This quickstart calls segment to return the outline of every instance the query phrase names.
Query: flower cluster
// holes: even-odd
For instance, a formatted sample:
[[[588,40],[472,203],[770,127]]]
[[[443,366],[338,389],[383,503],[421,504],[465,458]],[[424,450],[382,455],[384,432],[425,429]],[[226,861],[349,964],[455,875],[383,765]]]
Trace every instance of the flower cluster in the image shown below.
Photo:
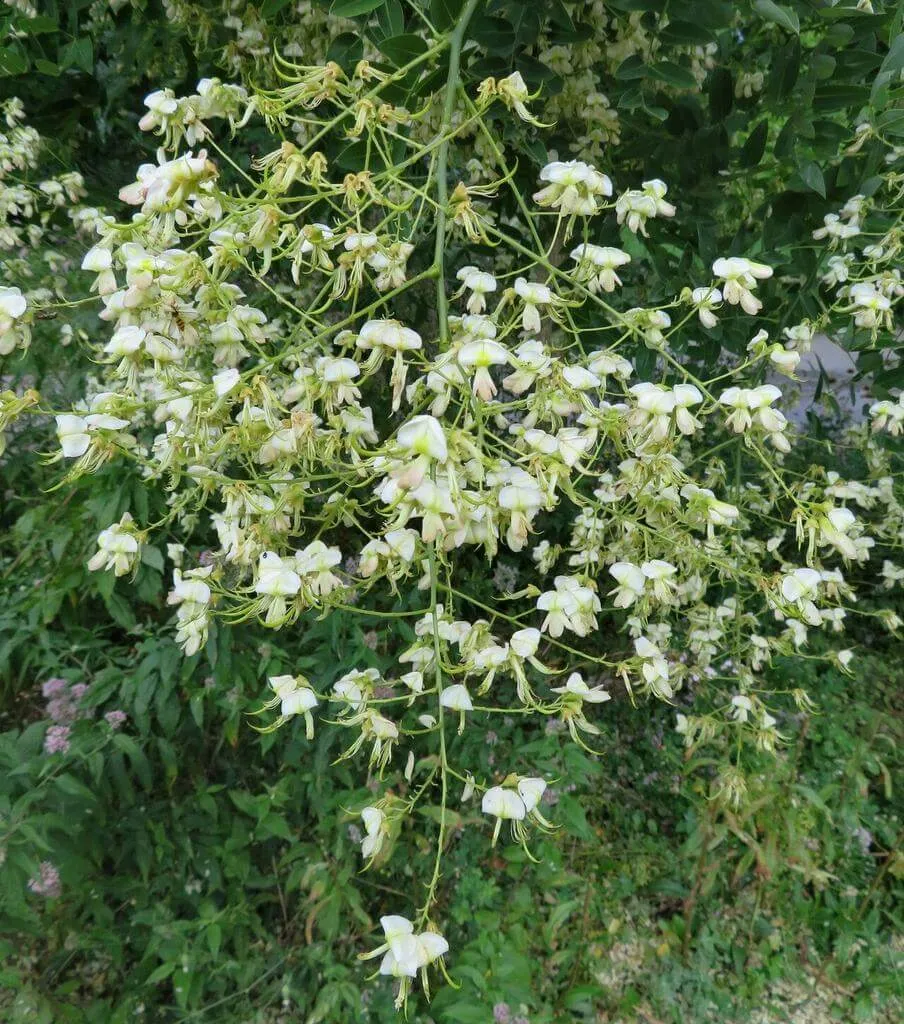
[[[258,714],[265,732],[300,719],[310,740],[321,722],[346,737],[340,760],[362,759],[385,791],[357,810],[363,860],[388,857],[402,823],[438,785],[443,795],[433,875],[417,918],[383,917],[380,973],[397,979],[399,1006],[449,949],[433,925],[453,778],[476,795],[495,844],[503,824],[528,853],[533,835],[555,828],[539,810],[548,783],[517,763],[488,779],[460,763],[456,736],[511,713],[545,717],[586,750],[602,734],[607,702],[623,688],[633,701],[689,699],[702,680],[727,689],[712,711],[678,718],[689,745],[731,738],[732,760],[716,777],[714,796],[742,799],[744,743],[769,752],[781,742],[778,705],[759,683],[772,657],[804,648],[814,631],[839,631],[854,599],[847,568],[869,559],[875,542],[866,512],[880,508],[886,536],[900,535],[904,512],[888,472],[868,486],[821,470],[787,473],[786,461],[800,444],[782,388],[762,379],[776,368],[791,374],[821,325],[807,321],[784,328],[773,343],[764,329],[707,378],[688,355],[689,343],[730,317],[744,326],[769,303],[772,266],[735,253],[700,263],[664,298],[633,307],[622,295],[644,273],[633,247],[680,212],[664,181],[618,182],[589,160],[552,160],[538,170],[533,200],[517,191],[512,160],[484,120],[497,102],[536,125],[520,75],[462,90],[458,68],[466,19],[403,70],[280,63],[280,86],[258,92],[205,79],[188,98],[160,90],[149,95],[141,127],[159,136],[161,150],[119,194],[131,217],[93,219],[96,238],[81,267],[106,332],[93,349],[104,373],[74,410],[55,410],[60,458],[72,479],[127,460],[166,495],[167,514],[154,526],[124,517],[101,531],[91,570],[134,573],[151,532],[166,529],[186,542],[170,546],[175,636],[187,657],[199,653],[216,618],[279,629],[335,610],[385,619],[391,668],[362,667],[333,678],[306,678],[293,669],[270,677]],[[861,281],[845,261],[844,296],[858,328],[886,330],[901,285],[887,265],[888,242],[882,270]],[[274,132],[273,148],[237,177],[217,152],[215,118],[239,132],[252,116]],[[436,54],[448,46],[448,81],[417,117],[395,103],[399,78],[427,73]],[[514,560],[526,584],[488,605],[468,580]],[[490,159],[476,169],[456,162],[456,142],[479,131]],[[874,405],[873,430],[898,433],[903,419],[890,398]],[[0,306],[15,333],[26,306],[8,289]],[[365,141],[340,160],[329,158],[324,138]],[[202,560],[191,533],[199,522],[217,542]],[[409,150],[396,167],[384,160],[405,129]],[[634,20],[631,54],[644,48],[642,23]],[[305,128],[289,143],[285,129],[299,120]],[[843,217],[863,223],[863,205]]]

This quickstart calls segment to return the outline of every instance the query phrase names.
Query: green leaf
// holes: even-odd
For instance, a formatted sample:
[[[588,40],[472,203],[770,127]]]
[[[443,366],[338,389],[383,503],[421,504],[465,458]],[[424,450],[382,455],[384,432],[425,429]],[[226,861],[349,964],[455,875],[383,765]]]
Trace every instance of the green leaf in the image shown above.
[[[878,131],[897,136],[904,135],[904,109],[887,110],[876,119],[875,126]]]
[[[801,56],[801,48],[799,40],[795,38],[775,53],[773,66],[769,76],[768,93],[769,98],[775,100],[784,98],[791,93],[797,81],[799,75]]]
[[[776,24],[795,34],[799,34],[800,30],[799,19],[795,11],[787,7],[781,6],[771,0],[754,0],[754,9],[766,20]]]
[[[151,973],[144,983],[147,985],[153,985],[168,978],[174,971],[178,965],[174,962],[169,962],[161,965]]]
[[[385,38],[395,36],[404,33],[405,25],[404,11],[400,0],[384,0],[384,5],[377,10],[377,21],[381,35]]]
[[[768,119],[763,119],[754,127],[743,146],[739,156],[739,164],[743,167],[755,167],[760,161],[764,153],[768,135]]]
[[[690,21],[675,20],[670,22],[661,32],[661,37],[663,41],[680,45],[685,44],[703,45],[717,41],[716,35],[709,27]]]
[[[431,0],[429,11],[431,21],[438,31],[445,31],[454,26],[462,9],[464,0]]]
[[[530,5],[522,4],[517,10],[510,15],[515,33],[516,43],[519,47],[532,45],[536,41],[542,27],[542,21],[540,12]]]
[[[206,927],[205,933],[209,948],[215,958],[219,955],[222,939],[222,930],[219,924],[213,922]]]
[[[337,17],[345,17],[349,18],[369,13],[382,5],[385,0],[334,0],[330,10],[331,15]]]
[[[826,186],[824,176],[822,171],[818,164],[814,161],[808,161],[799,168],[799,172],[802,180],[809,188],[818,194],[823,198],[826,198]]]
[[[131,629],[136,625],[136,620],[130,604],[121,595],[114,593],[107,595],[102,595],[105,606],[112,619],[119,625],[126,629]]]
[[[337,166],[346,171],[355,172],[364,166],[367,150],[367,145],[363,140],[359,140],[348,145],[338,154],[335,161]]]
[[[579,800],[569,795],[563,795],[557,806],[557,818],[569,833],[583,840],[590,840],[593,836],[593,832],[588,823],[584,809]]]
[[[574,22],[568,10],[564,5],[562,0],[546,0],[545,4],[550,22],[558,26],[562,29],[568,32],[573,32],[575,28]]]
[[[837,63],[836,59],[830,55],[826,54],[818,54],[813,56],[811,62],[811,66],[817,78],[824,80],[830,79],[834,73]]]
[[[650,77],[680,89],[697,89],[697,82],[690,70],[670,61],[662,61],[650,67]]]
[[[904,33],[897,36],[892,42],[890,48],[881,65],[873,83],[871,94],[871,99],[875,103],[879,91],[889,84],[904,68]]]
[[[363,40],[361,36],[354,33],[348,32],[339,34],[332,42],[327,52],[327,60],[333,61],[344,68],[350,68],[363,57]]]
[[[291,0],[263,0],[260,9],[261,16],[265,18],[275,16],[281,10],[288,5]]]
[[[628,81],[646,77],[648,70],[641,57],[635,54],[630,56],[623,61],[615,71],[615,78],[620,81]]]
[[[813,108],[823,111],[834,111],[863,105],[869,101],[869,92],[866,86],[829,83],[819,85],[814,93]]]
[[[258,832],[263,834],[264,837],[269,836],[280,838],[287,840],[292,840],[293,836],[286,819],[282,816],[274,813],[269,813],[264,819],[258,827]]]
[[[474,39],[487,51],[493,53],[502,53],[509,57],[515,43],[515,29],[507,20],[498,17],[482,16],[472,22]]]
[[[68,773],[64,773],[56,777],[55,782],[56,786],[68,796],[76,797],[94,803],[97,799],[95,794],[82,783]]]
[[[731,73],[727,68],[721,67],[716,69],[712,74],[708,91],[710,111],[713,120],[718,122],[724,119],[731,111],[734,101],[733,82]]]
[[[88,36],[73,40],[62,48],[59,55],[59,62],[61,66],[66,67],[76,66],[89,73],[94,71],[94,58],[92,41]]]
[[[130,736],[120,732],[116,732],[113,737],[114,746],[128,756],[134,773],[138,778],[143,788],[150,789],[152,785],[152,775],[149,763],[144,753],[134,739]]]
[[[11,46],[0,48],[0,76],[14,76],[24,73],[28,68],[29,61],[27,56],[19,45],[15,44]]]
[[[148,545],[143,548],[141,554],[141,563],[155,569],[163,574],[165,566],[164,557],[160,549],[152,545]]]
[[[27,19],[26,24],[29,36],[59,31],[60,26],[57,18],[48,16],[38,15],[39,16]]]
[[[410,63],[428,50],[428,45],[422,37],[411,34],[401,34],[381,41],[378,45],[381,52],[397,67],[402,67]]]

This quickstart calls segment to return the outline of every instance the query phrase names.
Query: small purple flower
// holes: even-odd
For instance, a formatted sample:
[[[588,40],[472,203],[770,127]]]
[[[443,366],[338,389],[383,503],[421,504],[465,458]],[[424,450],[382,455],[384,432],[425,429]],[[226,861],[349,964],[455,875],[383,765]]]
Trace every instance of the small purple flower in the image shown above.
[[[84,683],[79,683],[72,686],[70,692],[71,698],[75,701],[80,700],[88,690],[88,685]]]
[[[79,717],[77,705],[70,698],[68,694],[48,702],[45,709],[47,715],[51,720],[57,724],[68,724],[74,721]]]
[[[512,1020],[510,1007],[507,1003],[503,1002],[495,1004],[493,1011],[493,1021],[497,1024],[511,1024]]]
[[[64,753],[68,752],[70,745],[70,738],[71,729],[65,725],[55,725],[48,728],[47,732],[44,739],[44,750],[46,754]]]
[[[48,680],[42,684],[41,691],[44,698],[49,699],[65,692],[69,685],[67,680],[62,678],[55,677]]]
[[[112,710],[104,714],[104,718],[113,730],[118,730],[126,721],[128,716],[124,711],[117,709],[116,710]]]
[[[61,885],[59,873],[56,867],[50,861],[43,861],[40,865],[39,875],[28,882],[28,889],[35,894],[49,898],[58,898],[61,894]]]

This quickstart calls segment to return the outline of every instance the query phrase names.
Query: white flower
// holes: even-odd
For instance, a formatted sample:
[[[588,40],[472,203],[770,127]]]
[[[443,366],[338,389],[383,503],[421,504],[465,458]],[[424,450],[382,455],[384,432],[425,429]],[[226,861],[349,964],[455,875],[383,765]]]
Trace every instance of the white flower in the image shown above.
[[[386,836],[385,815],[381,809],[375,806],[368,806],[361,810],[360,815],[366,833],[362,840],[361,849],[362,855],[366,860],[370,860],[379,852],[383,845]]]
[[[737,695],[731,698],[732,711],[731,709],[731,716],[737,721],[742,723],[747,721],[749,714],[753,709],[753,705],[750,699],[743,695]]]
[[[417,694],[423,692],[424,686],[424,678],[422,672],[418,671],[412,671],[402,675],[399,679],[399,682],[406,686],[413,694]]]
[[[647,382],[642,382],[632,386],[629,390],[636,400],[636,408],[629,416],[630,425],[642,432],[641,437],[657,443],[665,440],[669,435],[676,402],[675,392],[660,385]]]
[[[527,814],[527,810],[524,801],[516,791],[499,786],[495,786],[487,790],[482,799],[481,810],[485,813],[502,820],[523,820]]]
[[[771,267],[740,257],[730,257],[716,259],[712,266],[713,274],[717,277],[723,279],[722,295],[729,304],[735,305],[740,304],[747,314],[756,315],[762,307],[762,303],[753,294],[757,281],[770,278],[773,272]]]
[[[555,590],[546,592],[540,595],[537,601],[537,609],[546,611],[547,615],[541,626],[541,630],[548,631],[551,636],[559,637],[566,627],[579,636],[585,636],[598,625],[595,613],[599,611],[601,607],[598,597],[592,589],[579,583],[576,578],[562,575],[554,579]]]
[[[18,346],[27,347],[30,341],[31,334],[28,325],[20,321],[26,310],[28,303],[18,287],[0,287],[0,355],[8,355]]]
[[[57,433],[60,442],[63,456],[67,458],[76,458],[85,454],[91,443],[93,432],[100,430],[109,430],[118,431],[128,426],[128,421],[106,414],[90,414],[84,417],[68,414],[56,415]]]
[[[614,607],[619,608],[627,608],[645,593],[646,577],[639,567],[629,562],[615,562],[608,570],[620,586],[610,593],[615,594]]]
[[[441,423],[435,417],[428,415],[421,415],[413,418],[403,425],[399,430],[397,436],[398,441],[402,448],[418,455],[433,459],[440,463],[446,463],[448,452],[445,435]]]
[[[183,577],[181,571],[177,569],[174,572],[174,586],[167,599],[168,604],[192,603],[198,605],[206,605],[210,602],[211,596],[210,588],[204,580],[195,576]],[[207,567],[201,571],[210,572],[213,567]]]
[[[373,320],[365,323],[358,334],[356,343],[359,348],[366,350],[381,348],[397,351],[408,351],[422,348],[422,340],[419,334],[413,330],[405,327],[395,320]]]
[[[642,563],[641,571],[646,579],[650,581],[655,598],[660,601],[667,602],[672,598],[677,584],[671,579],[677,572],[676,567],[667,561],[655,559]]]
[[[497,288],[497,282],[494,276],[473,266],[467,266],[461,268],[457,273],[457,279],[463,283],[464,288],[472,292],[467,304],[468,312],[472,314],[482,314],[486,307],[486,295],[495,292]]]
[[[562,214],[592,215],[598,211],[598,198],[612,196],[612,183],[608,177],[582,161],[548,163],[540,172],[540,180],[550,183],[532,196],[538,205],[559,209]]]
[[[780,588],[782,597],[787,601],[796,605],[807,623],[816,626],[821,625],[822,619],[815,604],[815,599],[818,595],[818,590],[822,580],[822,576],[819,572],[807,567],[794,570],[782,578]]]
[[[287,717],[300,714],[305,715],[318,705],[318,700],[313,690],[305,684],[303,677],[294,677],[290,675],[269,677],[268,684],[280,701],[281,715]]]
[[[542,635],[539,630],[532,628],[526,628],[513,633],[510,639],[509,644],[512,651],[519,657],[523,659],[527,659],[533,657],[537,652]]]
[[[98,552],[88,561],[88,569],[92,571],[113,569],[115,576],[119,577],[128,572],[136,562],[139,546],[137,538],[130,531],[126,521],[117,523],[102,531],[98,537]]]
[[[801,360],[801,356],[800,352],[783,348],[781,345],[774,345],[770,351],[769,356],[770,361],[781,373],[791,376],[797,368]]]
[[[853,284],[849,290],[849,295],[854,307],[854,321],[857,326],[872,329],[876,328],[886,322],[890,329],[891,319],[891,300],[879,291],[872,282],[866,281]]]
[[[12,320],[18,319],[25,313],[28,303],[18,287],[0,287],[0,317]]]
[[[219,372],[212,377],[215,393],[218,397],[222,397],[229,393],[238,384],[240,377],[239,371],[233,367]]]
[[[531,522],[544,504],[544,494],[531,478],[525,474],[526,479],[520,479],[501,488],[498,496],[499,506],[511,514],[510,526],[505,539],[513,551],[521,551],[527,538]]]
[[[209,621],[208,616],[208,606],[211,600],[211,590],[205,580],[213,571],[212,565],[188,571],[185,575],[177,568],[173,575],[173,588],[167,598],[167,604],[175,604],[179,606],[177,612],[177,640],[187,657],[194,655],[207,642]]]
[[[135,354],[146,340],[148,333],[144,328],[137,325],[127,325],[119,328],[115,331],[110,340],[104,347],[105,352],[115,357],[122,358]]]
[[[537,778],[521,778],[518,783],[518,793],[524,803],[525,809],[528,814],[537,807],[547,787],[547,783],[543,779]]]
[[[526,106],[526,101],[531,97],[528,88],[520,72],[516,71],[506,77],[499,80],[496,84],[496,92],[501,100],[523,120],[536,126],[541,126],[540,122],[533,117]]]
[[[635,638],[634,643],[636,654],[642,659],[641,672],[645,683],[657,697],[661,699],[670,700],[673,694],[670,676],[669,664],[658,647],[644,635]]]
[[[712,330],[718,323],[718,319],[713,310],[719,308],[722,302],[722,294],[719,289],[712,287],[699,287],[693,289],[691,293],[691,302],[696,307],[701,325]]]
[[[254,587],[258,594],[282,597],[293,596],[298,593],[301,586],[301,580],[298,574],[292,569],[274,552],[270,551],[261,554],[258,567],[258,577]]]
[[[535,333],[540,331],[542,325],[538,307],[552,303],[554,299],[553,293],[547,285],[529,282],[524,277],[518,277],[514,284],[514,292],[525,302],[522,314],[522,329],[528,333]]]
[[[753,426],[754,419],[769,432],[781,432],[786,425],[785,417],[776,410],[769,408],[782,394],[779,388],[772,385],[764,385],[751,389],[734,386],[725,390],[718,398],[718,403],[733,410],[726,420],[726,425],[737,433],[741,433]]]
[[[552,687],[552,692],[579,698],[579,702],[598,703],[606,702],[611,699],[611,695],[600,685],[590,688],[580,674],[574,671],[568,678],[564,687]]]
[[[339,548],[326,546],[322,541],[317,540],[312,542],[302,550],[295,553],[295,569],[314,596],[325,596],[341,585],[341,580],[330,571],[341,563],[343,557]]]
[[[702,403],[703,397],[698,388],[692,384],[678,384],[671,389],[674,397],[675,421],[680,432],[686,436],[693,434],[702,425],[689,411],[690,407]]]
[[[582,243],[573,250],[570,255],[578,264],[576,271],[578,280],[587,283],[589,290],[593,292],[600,290],[611,292],[622,283],[616,272],[616,268],[625,265],[631,261],[630,255],[618,248],[600,246],[587,243]]]
[[[659,216],[672,217],[675,212],[675,206],[663,200],[668,188],[659,178],[642,183],[642,190],[628,190],[616,200],[617,223],[626,225],[632,233],[639,232],[647,237],[646,222],[649,218]]]
[[[576,365],[568,365],[563,367],[562,372],[562,377],[567,384],[576,390],[582,391],[589,390],[600,387],[601,382],[598,376],[590,370],[584,367]]]
[[[504,365],[509,362],[510,354],[504,346],[490,338],[465,343],[458,351],[458,361],[462,366],[474,368],[473,390],[481,399],[488,401],[496,394],[497,390],[488,369],[492,365]]]
[[[367,954],[361,955],[360,959],[369,959],[381,954],[385,954],[379,968],[380,974],[404,979],[416,977],[418,972],[444,955],[449,949],[448,943],[441,934],[431,931],[425,931],[415,936],[412,922],[400,916],[391,915],[380,918],[385,940],[381,946]]]
[[[58,439],[59,439],[64,457],[69,458],[79,457],[86,452],[91,442],[85,418],[69,414],[63,414],[56,417]]]
[[[442,706],[462,713],[473,710],[473,704],[469,693],[466,687],[462,684],[454,684],[443,689],[440,700]]]

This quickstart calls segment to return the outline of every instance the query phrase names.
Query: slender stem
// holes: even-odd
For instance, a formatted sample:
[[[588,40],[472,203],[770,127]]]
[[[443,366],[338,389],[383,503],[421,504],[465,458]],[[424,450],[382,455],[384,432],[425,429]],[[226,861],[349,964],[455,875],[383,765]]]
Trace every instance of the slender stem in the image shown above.
[[[448,199],[447,162],[449,142],[448,136],[437,149],[436,178],[437,212],[434,263],[439,272],[436,281],[437,317],[441,344],[444,348],[448,340],[448,324],[447,320],[448,306],[444,276],[444,253]],[[465,30],[479,0],[467,0],[450,40],[449,67],[443,106],[441,132],[446,132],[451,125],[456,95],[460,80],[460,59]]]
[[[434,652],[434,665],[439,743],[441,798],[440,821],[433,872],[420,916],[422,922],[427,921],[436,896],[447,825],[447,805],[449,772],[445,736],[442,672],[438,614],[438,585],[437,544],[434,539],[428,550],[430,585],[430,598]],[[448,345],[448,302],[446,291],[444,254],[448,200],[447,163],[449,140],[448,135],[436,151],[436,189],[437,203],[436,236],[433,267],[436,273],[436,298],[439,338],[442,349]],[[448,76],[446,81],[441,132],[446,133],[451,125],[456,95],[460,79],[460,56],[466,28],[479,0],[468,0],[451,37]]]

